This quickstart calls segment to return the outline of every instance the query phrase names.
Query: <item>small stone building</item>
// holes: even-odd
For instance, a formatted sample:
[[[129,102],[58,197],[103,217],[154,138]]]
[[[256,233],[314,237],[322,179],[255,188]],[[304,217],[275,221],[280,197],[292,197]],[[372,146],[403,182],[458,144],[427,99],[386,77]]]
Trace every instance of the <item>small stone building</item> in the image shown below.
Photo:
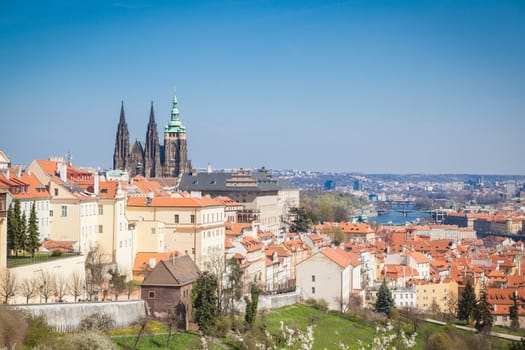
[[[147,306],[149,314],[156,318],[162,319],[166,319],[170,318],[175,321],[176,327],[183,330],[188,329],[190,319],[192,314],[191,297],[192,286],[194,281],[199,277],[200,271],[193,261],[187,254],[183,256],[174,256],[167,260],[160,261],[145,279],[141,285],[141,297],[145,302]]]

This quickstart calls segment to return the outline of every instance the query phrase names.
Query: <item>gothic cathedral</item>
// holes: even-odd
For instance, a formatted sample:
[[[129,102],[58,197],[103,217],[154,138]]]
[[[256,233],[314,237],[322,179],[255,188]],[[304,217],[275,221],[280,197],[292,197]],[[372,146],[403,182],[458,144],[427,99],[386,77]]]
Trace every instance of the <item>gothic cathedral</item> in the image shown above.
[[[124,106],[122,101],[120,114],[120,118],[116,135],[115,147],[113,161],[113,168],[127,171],[130,177],[141,175],[147,177],[177,177],[185,173],[189,173],[191,169],[191,161],[188,160],[187,151],[186,128],[182,124],[180,119],[177,99],[175,95],[174,96],[170,120],[164,129],[164,145],[160,145],[159,140],[157,126],[154,113],[153,102],[151,106],[149,119],[147,130],[145,144],[137,140],[132,146],[129,141],[129,134],[124,111]]]

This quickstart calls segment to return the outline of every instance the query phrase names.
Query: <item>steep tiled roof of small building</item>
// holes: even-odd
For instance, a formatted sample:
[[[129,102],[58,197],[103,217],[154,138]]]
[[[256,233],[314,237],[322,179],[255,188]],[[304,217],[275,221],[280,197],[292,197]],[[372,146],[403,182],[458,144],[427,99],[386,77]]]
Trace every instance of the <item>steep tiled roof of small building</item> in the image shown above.
[[[161,260],[148,275],[142,284],[142,286],[150,286],[154,285],[159,286],[182,286],[193,282],[198,278],[200,271],[191,258],[187,255],[180,256],[173,256],[167,260]]]

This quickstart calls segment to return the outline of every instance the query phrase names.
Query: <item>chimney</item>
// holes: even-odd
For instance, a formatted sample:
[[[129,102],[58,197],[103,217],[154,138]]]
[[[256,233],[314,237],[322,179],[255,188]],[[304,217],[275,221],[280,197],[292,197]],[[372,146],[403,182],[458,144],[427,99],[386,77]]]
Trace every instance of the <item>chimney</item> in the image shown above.
[[[147,196],[147,205],[150,206],[152,205],[152,201],[154,197],[154,193],[153,192],[149,192]]]
[[[94,176],[94,193],[97,197],[99,194],[99,177],[97,173],[95,173]]]
[[[60,179],[64,182],[67,182],[67,166],[65,163],[59,162],[61,163],[57,163],[57,168],[59,175]]]

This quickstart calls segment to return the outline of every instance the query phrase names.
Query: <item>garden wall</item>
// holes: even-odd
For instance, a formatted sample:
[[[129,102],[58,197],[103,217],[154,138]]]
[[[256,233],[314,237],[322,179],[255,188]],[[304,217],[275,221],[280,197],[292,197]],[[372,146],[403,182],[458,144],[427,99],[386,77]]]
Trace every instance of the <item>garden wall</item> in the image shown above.
[[[141,318],[146,316],[144,302],[143,300],[133,300],[131,301],[100,302],[65,303],[53,304],[17,305],[14,308],[27,311],[34,315],[44,314],[47,319],[48,324],[60,331],[76,331],[82,319],[94,313],[102,313],[110,315],[116,323],[117,328],[121,328],[129,326]]]

